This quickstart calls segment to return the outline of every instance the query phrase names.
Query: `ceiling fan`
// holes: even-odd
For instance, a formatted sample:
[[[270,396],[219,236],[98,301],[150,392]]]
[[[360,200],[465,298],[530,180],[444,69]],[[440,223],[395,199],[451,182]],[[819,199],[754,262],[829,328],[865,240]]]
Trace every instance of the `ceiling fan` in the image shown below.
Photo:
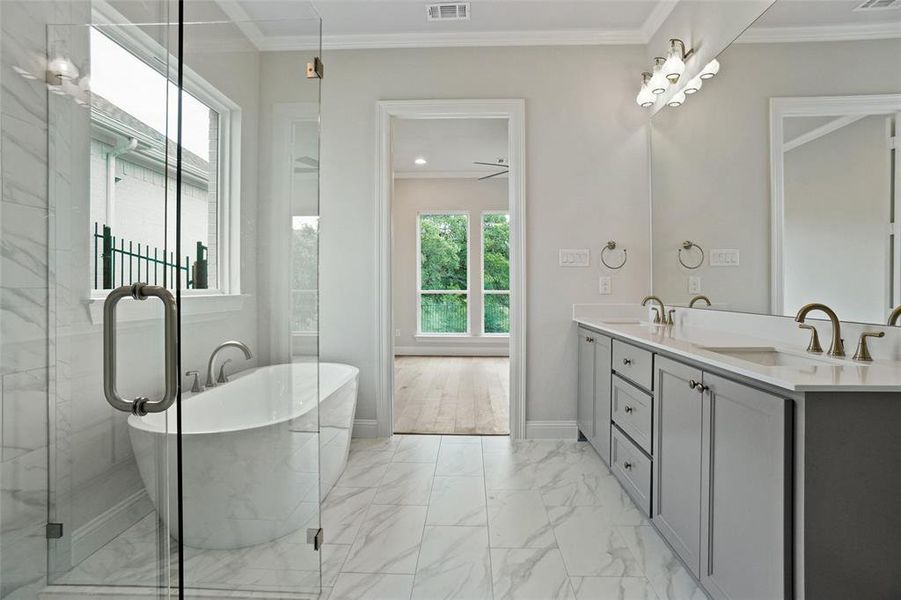
[[[474,161],[472,164],[495,167],[501,169],[500,171],[478,178],[479,181],[491,178],[509,173],[509,165],[504,158],[498,158],[496,162],[488,162]]]

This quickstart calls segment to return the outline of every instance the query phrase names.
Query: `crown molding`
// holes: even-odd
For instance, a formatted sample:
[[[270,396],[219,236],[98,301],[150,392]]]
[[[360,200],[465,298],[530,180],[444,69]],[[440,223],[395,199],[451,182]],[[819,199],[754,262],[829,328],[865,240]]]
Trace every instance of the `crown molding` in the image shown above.
[[[216,0],[216,2],[225,14],[233,21],[235,25],[259,51],[265,44],[265,36],[254,21],[243,8],[237,0]]]
[[[647,43],[641,30],[556,30],[552,31],[478,32],[454,33],[422,32],[397,34],[372,34],[322,35],[322,48],[332,50],[355,49],[384,49],[462,47],[550,46],[583,45],[630,45]],[[316,36],[279,36],[265,39],[259,47],[263,51],[308,50],[318,48]]]
[[[679,0],[660,0],[646,19],[641,28],[643,39],[642,44],[648,44],[652,38],[660,28],[672,12]]]
[[[394,171],[394,179],[477,179],[491,174],[491,171],[484,171]],[[492,179],[507,179],[508,175],[498,175]]]
[[[745,31],[735,43],[786,43],[873,40],[901,38],[901,23],[872,23],[867,24],[820,26],[782,27],[752,27]]]

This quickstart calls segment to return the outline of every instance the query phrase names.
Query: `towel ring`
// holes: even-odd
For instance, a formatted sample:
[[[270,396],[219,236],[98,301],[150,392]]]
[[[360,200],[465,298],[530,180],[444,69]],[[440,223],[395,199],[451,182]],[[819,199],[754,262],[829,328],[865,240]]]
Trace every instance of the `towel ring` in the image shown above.
[[[613,250],[617,247],[617,243],[611,240],[607,242],[603,249],[601,251],[600,257],[601,261],[608,269],[615,270],[621,269],[627,263],[627,250],[623,247],[623,260],[617,267],[609,264],[606,259],[606,252]]]
[[[703,249],[697,244],[689,240],[682,242],[682,247],[678,249],[678,259],[681,265],[687,269],[694,270],[702,266],[705,259],[705,254]],[[690,250],[695,247],[700,253],[700,259],[696,265],[691,265],[687,264],[683,261],[682,254],[682,250]]]

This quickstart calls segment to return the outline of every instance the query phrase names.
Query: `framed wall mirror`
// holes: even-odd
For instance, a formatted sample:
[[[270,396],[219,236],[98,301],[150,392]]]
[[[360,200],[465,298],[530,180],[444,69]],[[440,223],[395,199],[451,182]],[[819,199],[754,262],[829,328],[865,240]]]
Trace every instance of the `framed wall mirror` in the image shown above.
[[[901,303],[901,157],[897,141],[901,132],[901,9],[870,9],[860,2],[829,0],[779,0],[718,57],[721,71],[678,107],[664,107],[651,121],[653,240],[653,290],[668,302],[683,304],[696,294],[705,294],[713,303],[712,309],[792,316],[807,302],[822,302],[834,308],[842,320],[883,324],[892,308]]]

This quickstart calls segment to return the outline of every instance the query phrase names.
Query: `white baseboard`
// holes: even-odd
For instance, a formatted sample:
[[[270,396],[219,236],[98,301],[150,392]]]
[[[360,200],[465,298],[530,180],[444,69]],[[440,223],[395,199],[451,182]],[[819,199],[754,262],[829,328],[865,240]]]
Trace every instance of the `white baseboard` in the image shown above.
[[[355,419],[353,429],[352,437],[357,438],[374,438],[378,437],[378,422],[374,419]]]
[[[77,529],[73,531],[71,541],[71,561],[73,566],[78,564],[131,526],[154,509],[153,503],[145,490],[141,489],[121,501],[103,513]]]
[[[421,346],[399,346],[394,348],[394,352],[395,356],[499,356],[504,357],[509,356],[509,347],[484,347],[471,345],[469,346],[433,346],[423,345]]]
[[[578,440],[578,426],[576,421],[526,421],[526,439],[553,439]]]

